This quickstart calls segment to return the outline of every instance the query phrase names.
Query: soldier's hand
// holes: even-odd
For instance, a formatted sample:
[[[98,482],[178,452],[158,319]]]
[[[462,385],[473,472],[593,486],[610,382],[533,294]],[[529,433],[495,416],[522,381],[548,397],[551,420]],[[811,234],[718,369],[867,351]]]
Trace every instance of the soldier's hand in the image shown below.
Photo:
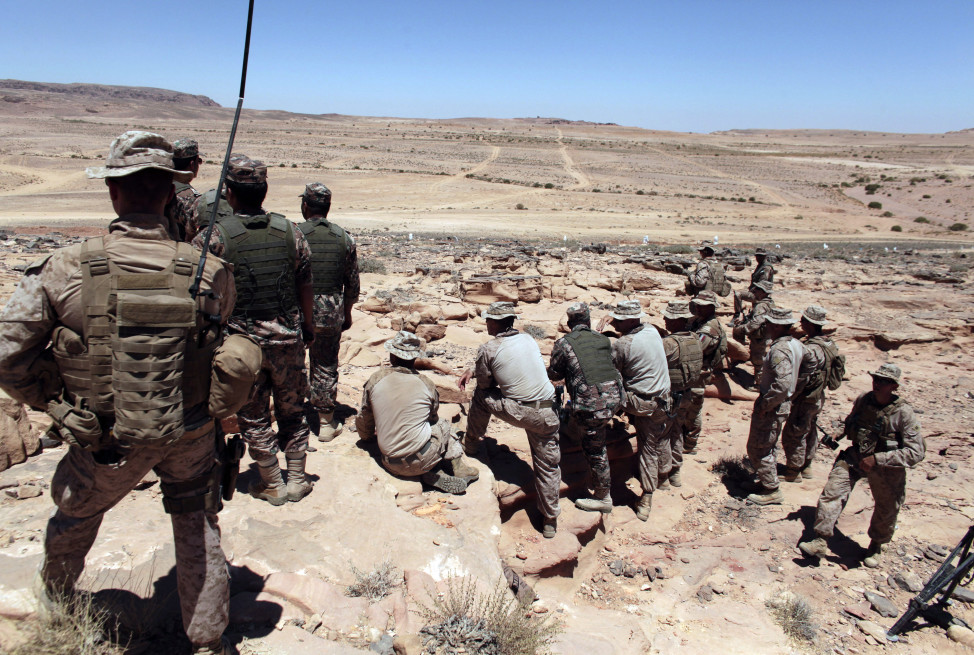
[[[341,327],[341,331],[347,331],[351,327],[353,322],[351,312],[345,314],[343,323]]]
[[[302,325],[302,339],[304,344],[308,345],[314,342],[315,338],[313,327]]]
[[[864,472],[867,473],[876,467],[876,460],[874,455],[870,455],[860,460],[859,468]]]
[[[473,376],[473,373],[471,369],[466,369],[460,377],[458,381],[458,388],[462,391],[464,391],[467,384]]]
[[[612,318],[608,314],[602,317],[597,325],[596,330],[598,332],[602,332]]]

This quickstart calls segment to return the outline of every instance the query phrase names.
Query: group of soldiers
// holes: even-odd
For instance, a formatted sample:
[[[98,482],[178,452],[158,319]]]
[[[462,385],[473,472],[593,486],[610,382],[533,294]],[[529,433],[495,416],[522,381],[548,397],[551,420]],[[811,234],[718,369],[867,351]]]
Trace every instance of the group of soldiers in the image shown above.
[[[196,141],[185,139],[171,144],[158,134],[131,130],[112,141],[106,166],[89,168],[88,177],[105,180],[116,216],[105,235],[59,250],[31,264],[0,315],[0,385],[11,397],[52,415],[51,435],[70,445],[50,484],[56,509],[48,523],[38,593],[42,610],[78,597],[75,588],[105,513],[127,495],[151,469],[158,472],[165,510],[172,518],[183,623],[195,653],[221,654],[233,652],[223,633],[228,623],[229,581],[218,520],[226,454],[218,420],[233,413],[259,473],[249,492],[274,506],[300,501],[313,491],[306,469],[310,431],[326,442],[340,434],[343,423],[335,416],[338,348],[360,294],[355,241],[328,218],[332,194],[322,183],[309,183],[301,197],[302,224],[265,210],[267,166],[240,154],[228,161],[225,197],[197,192],[190,184],[202,161]],[[642,321],[646,314],[638,300],[623,300],[593,329],[590,308],[582,302],[567,307],[567,334],[555,342],[547,366],[534,338],[515,329],[516,306],[495,301],[482,313],[490,339],[478,349],[475,362],[457,380],[460,389],[477,380],[464,432],[439,417],[436,385],[416,370],[426,345],[416,334],[400,331],[385,343],[390,365],[375,372],[365,385],[355,427],[362,440],[376,442],[383,467],[397,475],[417,478],[446,493],[462,493],[480,474],[463,456],[476,456],[492,415],[527,432],[543,537],[553,538],[558,526],[562,434],[577,433],[592,473],[592,495],[574,501],[582,511],[613,512],[606,434],[610,420],[623,414],[636,433],[640,494],[634,514],[647,521],[656,489],[681,485],[682,456],[695,452],[701,436],[705,387],[726,362],[729,342],[716,310],[731,290],[712,244],[703,244],[699,265],[687,277],[689,301],[672,300],[662,313],[665,331]],[[809,478],[819,439],[815,424],[826,394],[841,382],[844,360],[823,332],[827,311],[813,304],[801,315],[802,342],[790,337],[794,317],[772,301],[774,270],[761,250],[748,292],[735,294],[734,337],[749,340],[758,388],[746,448],[755,479],[747,501],[761,505],[783,503],[775,461],[779,434],[786,454],[785,482]],[[873,390],[857,398],[842,433],[853,442],[836,459],[818,504],[813,538],[798,545],[810,557],[824,556],[836,522],[856,481],[867,477],[876,502],[865,565],[877,566],[905,494],[906,471],[925,456],[912,408],[895,393],[902,373],[891,363],[872,372]],[[562,382],[570,401],[564,406],[553,382]],[[610,323],[615,340],[601,332]]]

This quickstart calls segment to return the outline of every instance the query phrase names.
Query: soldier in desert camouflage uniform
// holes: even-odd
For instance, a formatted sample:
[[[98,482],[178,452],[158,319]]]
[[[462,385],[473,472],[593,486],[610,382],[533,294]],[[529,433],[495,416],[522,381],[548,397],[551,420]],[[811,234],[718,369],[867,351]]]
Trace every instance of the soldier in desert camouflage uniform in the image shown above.
[[[663,313],[667,333],[663,340],[670,381],[670,392],[673,404],[668,429],[660,441],[659,488],[682,486],[681,472],[684,448],[684,435],[692,422],[693,389],[704,390],[700,387],[703,368],[703,350],[697,335],[688,330],[689,321],[694,318],[687,302],[670,301]]]
[[[772,287],[771,282],[763,281],[751,285],[750,290],[755,299],[752,311],[746,317],[744,322],[734,327],[732,332],[734,339],[741,343],[748,343],[751,363],[756,377],[760,371],[767,351],[768,340],[764,332],[765,320],[767,315],[775,305],[771,297]]]
[[[315,339],[309,348],[311,401],[320,418],[319,441],[328,442],[342,432],[342,424],[334,418],[338,375],[338,357],[342,332],[352,326],[352,308],[359,298],[360,284],[355,241],[340,226],[327,220],[332,198],[332,192],[321,182],[307,184],[302,196],[301,212],[306,221],[298,225],[311,247],[314,285],[314,311]]]
[[[925,458],[925,445],[913,408],[894,392],[898,389],[901,371],[895,364],[886,363],[870,374],[873,380],[872,391],[860,395],[854,403],[851,413],[845,420],[845,429],[841,438],[848,435],[853,444],[837,456],[818,503],[814,527],[817,538],[799,544],[799,548],[810,557],[824,557],[827,553],[827,539],[833,535],[835,525],[856,483],[863,478],[867,478],[875,504],[868,531],[870,543],[863,560],[865,566],[874,568],[879,565],[885,544],[892,540],[899,511],[905,499],[907,469],[915,466]]]
[[[583,498],[575,501],[576,507],[588,511],[612,512],[612,501],[610,495],[611,478],[606,447],[606,426],[622,402],[623,386],[621,377],[613,365],[611,345],[609,338],[592,330],[589,306],[585,303],[576,303],[567,308],[567,322],[570,334],[554,342],[547,374],[552,381],[564,380],[571,400],[571,420],[583,428],[582,449],[592,471],[594,499]]]
[[[690,301],[690,310],[695,316],[688,329],[697,335],[703,352],[703,362],[700,383],[689,390],[690,402],[685,428],[683,453],[688,454],[695,454],[702,428],[702,415],[706,385],[712,380],[714,371],[721,368],[727,352],[727,336],[715,313],[718,303],[717,295],[712,292],[702,291]]]
[[[803,354],[802,344],[790,336],[789,332],[794,321],[791,310],[775,307],[766,316],[765,331],[771,345],[762,366],[759,381],[759,394],[754,403],[747,442],[747,453],[751,466],[756,472],[757,484],[753,485],[754,491],[747,498],[748,502],[761,505],[781,504],[783,500],[776,469],[777,444],[781,428],[790,411],[792,396],[796,389],[799,369]]]
[[[751,286],[758,282],[766,281],[773,284],[775,270],[772,264],[767,261],[768,253],[765,249],[758,247],[755,252],[755,257],[757,265],[751,276]],[[734,317],[735,321],[739,317],[743,310],[743,301],[753,302],[755,300],[754,295],[749,289],[741,292],[734,292]]]
[[[688,295],[694,296],[701,291],[712,291],[719,295],[728,295],[725,286],[725,272],[722,264],[714,258],[715,250],[710,242],[705,241],[698,249],[701,258],[693,272],[687,274],[688,279],[684,286]]]
[[[281,215],[267,212],[261,207],[267,191],[267,169],[263,163],[241,155],[231,155],[227,176],[227,200],[235,215],[219,219],[213,232],[209,250],[233,264],[239,299],[228,323],[228,332],[250,334],[260,345],[263,355],[263,366],[253,398],[237,414],[241,433],[258,465],[261,481],[251,486],[251,494],[274,505],[298,501],[312,491],[312,485],[305,473],[306,455],[310,430],[304,412],[309,393],[304,344],[314,340],[311,253],[303,234]],[[277,455],[283,449],[289,477],[285,486]],[[269,404],[273,392],[277,432],[273,431]],[[203,246],[201,233],[193,244]]]
[[[201,253],[171,239],[163,209],[172,192],[172,179],[187,180],[189,176],[172,168],[172,147],[161,135],[131,130],[113,141],[106,167],[88,168],[89,177],[105,179],[118,218],[109,225],[107,235],[59,250],[30,265],[0,316],[0,386],[14,398],[56,418],[51,433],[70,444],[51,481],[51,498],[57,508],[48,521],[40,591],[42,607],[50,610],[52,603],[70,602],[105,513],[127,496],[151,469],[159,474],[164,506],[171,519],[175,545],[176,574],[183,624],[196,654],[230,654],[230,644],[220,638],[228,622],[229,581],[217,514],[219,487],[214,497],[212,482],[221,473],[213,420],[190,387],[196,376],[209,375],[211,350],[219,338],[219,324],[190,337],[197,351],[186,345],[181,368],[182,412],[147,428],[146,443],[130,443],[121,433],[113,401],[118,392],[112,371],[108,399],[93,390],[105,380],[96,359],[111,359],[119,351],[105,347],[102,321],[110,310],[85,300],[98,295],[94,278],[125,279],[127,289],[155,282],[154,299],[164,297],[158,279],[181,277],[184,293]],[[212,316],[225,323],[235,303],[233,275],[225,263],[212,256],[206,262],[200,288],[205,292],[196,300],[197,318]],[[143,398],[172,397],[164,382],[142,381]],[[144,518],[128,516],[133,531]],[[152,338],[154,326],[134,338]]]
[[[174,181],[175,196],[166,204],[165,215],[170,219],[173,238],[179,241],[192,242],[196,229],[191,227],[190,217],[197,200],[201,194],[187,182]],[[194,178],[198,175],[202,159],[199,154],[198,142],[192,139],[180,139],[173,142],[173,162],[175,170],[190,172]]]

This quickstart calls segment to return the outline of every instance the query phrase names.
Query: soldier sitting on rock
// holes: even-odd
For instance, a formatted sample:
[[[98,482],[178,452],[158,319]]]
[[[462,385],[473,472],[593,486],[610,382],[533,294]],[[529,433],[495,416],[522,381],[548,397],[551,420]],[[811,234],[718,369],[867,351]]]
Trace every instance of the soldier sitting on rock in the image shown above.
[[[892,539],[899,510],[905,499],[907,469],[915,466],[925,458],[925,445],[912,407],[897,393],[901,371],[897,365],[886,363],[870,374],[872,378],[872,391],[860,395],[855,401],[851,412],[845,420],[845,429],[839,439],[848,436],[853,444],[837,456],[818,503],[814,527],[816,538],[798,545],[807,556],[818,558],[827,555],[827,539],[833,536],[835,525],[856,483],[863,478],[867,478],[875,504],[868,531],[870,543],[863,560],[865,566],[875,568],[879,565],[884,546]]]
[[[409,332],[401,331],[385,343],[391,366],[375,372],[365,384],[360,412],[356,419],[356,429],[363,440],[377,439],[383,466],[392,473],[405,477],[421,476],[425,483],[443,492],[457,494],[464,493],[468,485],[479,478],[479,472],[464,461],[462,447],[448,420],[438,418],[439,397],[434,382],[414,369],[416,359],[424,357],[424,340]]]

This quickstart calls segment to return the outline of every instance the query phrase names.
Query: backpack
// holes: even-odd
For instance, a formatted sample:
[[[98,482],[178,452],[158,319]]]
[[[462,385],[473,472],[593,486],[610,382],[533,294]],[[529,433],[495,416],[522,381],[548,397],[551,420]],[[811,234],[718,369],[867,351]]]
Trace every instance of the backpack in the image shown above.
[[[732,290],[731,284],[727,281],[723,265],[718,262],[712,262],[711,267],[711,278],[714,292],[719,296],[724,297],[729,296]]]
[[[832,391],[837,390],[841,386],[845,372],[845,363],[846,359],[844,355],[839,354],[838,349],[832,342],[828,342],[828,345],[823,344],[823,348],[826,354],[825,373],[826,378],[825,382],[828,389]]]

